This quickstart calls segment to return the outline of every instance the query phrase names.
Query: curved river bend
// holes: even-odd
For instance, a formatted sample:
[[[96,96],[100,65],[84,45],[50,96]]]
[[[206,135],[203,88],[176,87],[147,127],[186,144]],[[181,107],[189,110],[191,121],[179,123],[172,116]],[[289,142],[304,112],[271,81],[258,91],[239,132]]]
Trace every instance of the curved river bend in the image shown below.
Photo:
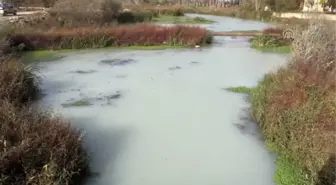
[[[39,63],[40,73],[43,77],[42,88],[46,95],[42,100],[42,105],[52,108],[57,112],[72,120],[74,124],[86,132],[85,144],[91,157],[93,171],[100,174],[89,180],[88,185],[272,185],[275,167],[272,156],[264,147],[260,135],[257,131],[256,124],[246,119],[246,110],[249,106],[244,95],[231,93],[223,89],[232,86],[255,86],[265,73],[285,64],[285,55],[261,53],[250,48],[246,38],[217,37],[212,47],[191,49],[150,51],[110,50],[106,49],[74,52],[65,54],[63,58],[52,62]],[[245,30],[261,29],[271,26],[263,23],[223,17],[203,16],[218,21],[211,25],[201,25],[216,31]],[[79,100],[92,105],[86,106],[66,106],[70,103]]]

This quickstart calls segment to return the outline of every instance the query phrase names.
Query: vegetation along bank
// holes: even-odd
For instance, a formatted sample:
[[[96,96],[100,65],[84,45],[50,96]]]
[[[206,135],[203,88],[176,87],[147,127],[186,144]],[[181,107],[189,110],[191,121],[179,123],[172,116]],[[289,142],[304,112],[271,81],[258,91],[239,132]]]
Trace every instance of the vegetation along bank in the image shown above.
[[[160,16],[180,16],[185,13],[178,8],[172,9],[157,8],[147,12],[141,11],[123,12],[121,6],[113,1],[98,1],[92,6],[83,1],[58,1],[47,14],[39,15],[26,20],[9,25],[3,33],[2,49],[0,64],[0,133],[0,184],[34,184],[38,185],[53,184],[60,184],[65,185],[78,184],[83,177],[89,174],[88,157],[82,146],[82,133],[78,130],[71,127],[68,121],[49,112],[39,112],[31,106],[31,102],[37,98],[39,94],[38,79],[30,68],[18,62],[16,58],[8,56],[14,52],[42,50],[72,49],[89,48],[136,46],[157,46],[161,45],[176,46],[191,46],[211,43],[212,37],[207,30],[198,27],[182,26],[167,27],[137,22],[147,22]],[[334,116],[335,112],[335,66],[333,56],[335,56],[335,37],[333,30],[322,24],[314,24],[307,30],[294,39],[293,44],[294,55],[289,64],[275,73],[267,74],[256,88],[236,88],[231,90],[242,91],[247,91],[251,92],[252,115],[259,123],[269,149],[278,153],[278,168],[275,179],[278,185],[328,185],[334,182],[335,140]],[[281,39],[265,36],[252,40],[254,47],[276,47],[289,44]],[[137,23],[133,25],[120,25]],[[95,13],[98,8],[100,13]]]
[[[88,157],[82,146],[82,133],[78,130],[71,127],[68,121],[47,111],[37,111],[31,107],[31,102],[37,98],[39,94],[39,81],[38,77],[34,75],[32,69],[13,58],[5,56],[1,52],[0,57],[0,155],[0,184],[8,185],[31,184],[37,185],[52,184],[76,184],[89,172],[88,167]]]
[[[287,53],[291,52],[292,48],[292,46],[293,38],[284,38],[283,34],[284,30],[285,29],[277,28],[267,28],[263,30],[261,35],[257,36],[254,37],[250,39],[251,47],[261,51],[264,52],[270,52]]]
[[[258,121],[266,142],[267,147],[272,151],[278,153],[277,164],[278,168],[276,172],[275,179],[277,185],[332,185],[336,183],[335,176],[335,116],[336,112],[335,85],[336,84],[335,77],[336,73],[335,64],[335,58],[336,54],[335,45],[336,41],[335,28],[323,22],[319,21],[310,25],[308,29],[302,32],[295,37],[293,43],[293,56],[290,60],[287,66],[283,67],[276,72],[267,74],[257,87],[252,88],[242,87],[235,87],[227,89],[236,92],[251,93],[251,109],[253,118]]]

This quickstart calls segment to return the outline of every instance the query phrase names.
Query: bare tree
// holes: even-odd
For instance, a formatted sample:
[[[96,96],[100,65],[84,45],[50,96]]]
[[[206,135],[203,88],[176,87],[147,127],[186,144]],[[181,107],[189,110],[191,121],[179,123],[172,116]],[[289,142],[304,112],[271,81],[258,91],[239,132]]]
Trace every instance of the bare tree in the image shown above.
[[[261,9],[262,11],[262,9],[264,5],[264,0],[254,0],[255,10],[259,12]]]

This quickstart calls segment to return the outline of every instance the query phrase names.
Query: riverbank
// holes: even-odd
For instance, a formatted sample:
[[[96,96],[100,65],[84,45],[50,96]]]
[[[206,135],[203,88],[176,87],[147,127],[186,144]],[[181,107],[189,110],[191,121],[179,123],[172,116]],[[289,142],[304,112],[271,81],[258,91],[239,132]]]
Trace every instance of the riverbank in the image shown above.
[[[231,91],[249,93],[251,94],[251,108],[253,118],[258,121],[261,129],[265,138],[267,147],[271,150],[279,154],[277,161],[278,168],[275,177],[276,185],[312,185],[319,184],[323,185],[335,183],[335,166],[330,164],[335,164],[335,127],[334,119],[336,105],[335,104],[335,64],[333,58],[335,55],[335,37],[333,28],[326,26],[325,23],[316,23],[310,26],[308,30],[300,33],[294,40],[294,55],[289,64],[276,72],[266,75],[257,87],[251,89],[244,87],[230,88]],[[307,52],[307,48],[310,48],[309,53],[303,56],[300,52]]]
[[[291,38],[284,38],[284,30],[280,28],[275,28],[271,27],[260,31],[255,30],[251,30],[239,31],[240,30],[225,32],[212,32],[211,34],[214,36],[236,36],[253,37],[248,41],[251,43],[251,47],[258,50],[262,52],[267,52],[286,53],[290,53],[292,50],[292,43],[293,39]]]
[[[78,129],[74,129],[67,120],[55,115],[49,111],[39,111],[31,107],[31,102],[37,99],[40,93],[39,80],[34,71],[30,68],[17,61],[13,58],[8,58],[0,54],[0,119],[1,123],[0,130],[0,184],[25,184],[29,183],[36,184],[48,184],[56,182],[63,184],[74,184],[78,183],[89,173],[88,162],[88,157],[85,151],[82,147],[82,139],[83,135]]]
[[[268,28],[260,31],[254,30],[237,31],[221,32],[216,32],[208,33],[212,36],[245,36],[243,37],[255,36],[250,40],[252,48],[265,52],[288,53],[292,51],[291,46],[291,42],[285,41],[287,42],[280,42],[282,37],[282,30],[274,28]],[[73,49],[57,49],[55,50],[43,50],[29,51],[22,53],[22,60],[26,63],[36,62],[41,61],[51,61],[56,60],[60,58],[62,54],[68,53],[74,51]],[[104,49],[126,50],[156,50],[173,49],[188,48],[192,48],[195,46],[171,45],[155,45],[153,46],[122,46],[114,47],[112,46],[104,47]],[[98,48],[90,48],[88,49],[76,49],[77,52],[85,52],[92,51]],[[264,44],[266,43],[270,43],[270,40],[275,40],[274,42],[278,44]],[[261,37],[267,39],[258,39]],[[207,47],[203,45],[202,48]],[[200,47],[198,44],[196,47]]]

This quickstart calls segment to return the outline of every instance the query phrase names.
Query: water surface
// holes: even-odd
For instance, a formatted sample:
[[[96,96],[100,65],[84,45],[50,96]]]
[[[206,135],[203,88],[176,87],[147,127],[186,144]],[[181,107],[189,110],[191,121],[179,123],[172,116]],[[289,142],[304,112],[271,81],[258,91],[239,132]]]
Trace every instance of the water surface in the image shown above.
[[[156,51],[106,50],[66,53],[61,60],[39,64],[40,73],[43,77],[42,88],[46,95],[42,100],[43,105],[53,108],[86,132],[85,145],[90,154],[93,171],[100,174],[96,177],[89,180],[88,185],[272,185],[274,169],[273,156],[264,148],[262,140],[255,123],[245,118],[248,104],[244,95],[227,92],[225,88],[238,85],[255,86],[266,72],[277,68],[285,63],[285,56],[278,54],[264,54],[250,48],[246,38],[216,37],[213,47],[175,50],[171,49]],[[217,22],[212,29],[263,29],[265,24],[212,16]],[[63,106],[83,99],[91,103],[86,106]]]

